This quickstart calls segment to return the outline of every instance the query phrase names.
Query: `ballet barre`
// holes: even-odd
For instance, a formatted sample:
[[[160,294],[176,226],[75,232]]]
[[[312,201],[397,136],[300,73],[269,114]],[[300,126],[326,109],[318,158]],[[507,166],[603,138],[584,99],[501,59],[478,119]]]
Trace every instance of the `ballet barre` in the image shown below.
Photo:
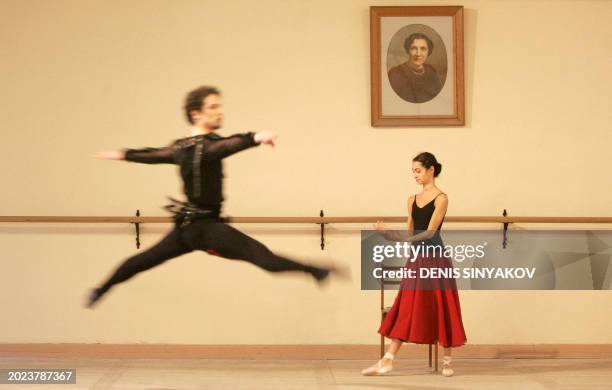
[[[228,223],[272,223],[321,224],[344,223],[373,223],[380,221],[391,223],[403,223],[407,220],[406,216],[354,216],[350,217],[228,217]],[[47,223],[172,223],[172,217],[146,217],[142,216],[126,217],[118,216],[114,217],[106,216],[0,216],[0,222]],[[444,222],[460,223],[462,222],[483,223],[607,223],[612,223],[612,217],[538,217],[522,216],[508,217],[486,216],[446,216]]]
[[[387,223],[406,223],[407,216],[347,216],[333,217],[325,216],[322,209],[317,217],[230,217],[226,218],[227,223],[262,224],[315,224],[320,225],[321,233],[321,250],[325,249],[325,224],[358,224],[373,223],[380,221]],[[140,248],[140,223],[172,223],[173,219],[169,217],[146,217],[141,215],[138,209],[135,216],[8,216],[0,216],[0,223],[134,223],[136,232],[136,247]],[[445,216],[444,223],[503,223],[503,248],[507,246],[507,234],[509,223],[526,223],[579,224],[583,223],[590,224],[612,224],[612,217],[549,217],[527,216],[509,216],[505,208],[501,216]]]

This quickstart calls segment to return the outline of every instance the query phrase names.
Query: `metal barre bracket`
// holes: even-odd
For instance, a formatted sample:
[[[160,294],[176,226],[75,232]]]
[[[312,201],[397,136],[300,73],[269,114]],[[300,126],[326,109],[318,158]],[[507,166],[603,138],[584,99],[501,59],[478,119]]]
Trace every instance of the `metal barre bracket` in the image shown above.
[[[507,235],[509,223],[508,222],[504,222],[503,225],[503,248],[505,249],[507,246]],[[506,217],[508,214],[506,209],[504,209],[503,212],[502,216]]]
[[[320,223],[321,238],[321,242],[320,244],[321,250],[324,250],[325,246],[325,239],[324,235],[325,231],[325,223],[323,222]],[[320,210],[320,213],[319,215],[322,219],[324,216],[324,211],[322,210]]]
[[[134,225],[135,225],[136,239],[136,248],[139,249],[140,247],[140,222],[135,222]],[[140,217],[140,211],[138,208],[136,211],[136,217]]]

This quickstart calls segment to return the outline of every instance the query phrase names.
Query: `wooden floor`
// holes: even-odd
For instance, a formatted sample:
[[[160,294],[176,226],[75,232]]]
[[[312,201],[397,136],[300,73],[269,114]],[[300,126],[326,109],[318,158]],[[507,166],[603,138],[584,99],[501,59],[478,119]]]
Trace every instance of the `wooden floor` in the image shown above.
[[[393,372],[383,377],[362,377],[359,371],[374,362],[371,361],[351,360],[237,360],[191,359],[130,359],[27,357],[0,357],[0,368],[76,368],[77,385],[0,385],[0,389],[82,389],[163,390],[178,389],[227,390],[248,389],[285,390],[302,389],[323,390],[340,389],[344,390],[447,389],[612,389],[612,359],[458,359],[452,363],[457,374],[449,379],[437,373],[432,372],[422,360],[398,359]]]

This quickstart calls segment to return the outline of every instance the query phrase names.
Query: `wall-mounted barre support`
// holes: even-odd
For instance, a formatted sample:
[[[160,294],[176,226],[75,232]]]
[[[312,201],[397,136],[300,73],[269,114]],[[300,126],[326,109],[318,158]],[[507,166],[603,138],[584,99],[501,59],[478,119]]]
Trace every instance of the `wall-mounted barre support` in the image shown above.
[[[325,239],[324,235],[325,231],[325,223],[323,222],[320,223],[321,240],[320,247],[321,245],[321,250],[324,250],[325,246]],[[319,215],[322,220],[323,220],[324,216],[324,211],[322,210],[320,210],[320,214]]]
[[[136,248],[139,249],[140,247],[140,222],[135,222],[134,225],[135,225],[136,239]],[[136,214],[137,217],[140,217],[140,211],[141,210],[137,209]]]
[[[505,249],[507,246],[507,239],[508,227],[509,223],[508,222],[504,222],[503,225],[503,248]],[[503,211],[503,217],[507,217],[507,211],[505,208]]]

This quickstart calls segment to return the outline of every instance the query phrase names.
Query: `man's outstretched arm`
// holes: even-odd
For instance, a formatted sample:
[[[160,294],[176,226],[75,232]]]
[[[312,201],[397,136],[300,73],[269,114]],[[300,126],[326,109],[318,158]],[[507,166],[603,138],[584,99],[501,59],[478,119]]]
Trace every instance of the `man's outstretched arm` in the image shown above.
[[[135,162],[149,164],[175,164],[174,155],[174,142],[170,145],[165,147],[155,148],[146,148],[136,149],[126,148],[116,151],[108,151],[97,153],[95,156],[96,158],[112,160],[123,160],[131,162]]]
[[[236,134],[229,137],[212,140],[206,145],[205,154],[205,158],[212,160],[218,159],[222,159],[236,153],[251,147],[261,144],[268,144],[274,147],[275,143],[276,135],[271,132],[264,131],[255,133],[251,132],[242,134]]]

